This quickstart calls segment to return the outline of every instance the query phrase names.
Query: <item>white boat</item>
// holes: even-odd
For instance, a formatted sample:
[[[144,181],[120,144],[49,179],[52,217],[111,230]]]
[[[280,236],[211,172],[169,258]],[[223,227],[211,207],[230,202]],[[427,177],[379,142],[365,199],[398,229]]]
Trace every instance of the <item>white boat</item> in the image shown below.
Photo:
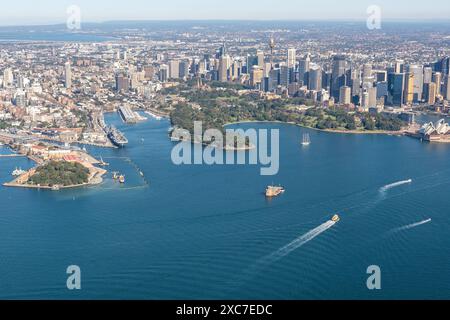
[[[16,168],[12,173],[13,176],[17,177],[22,175],[27,172],[25,171],[20,168],[18,169]]]
[[[309,146],[311,143],[310,135],[307,133],[303,135],[303,139],[301,144],[304,146]]]

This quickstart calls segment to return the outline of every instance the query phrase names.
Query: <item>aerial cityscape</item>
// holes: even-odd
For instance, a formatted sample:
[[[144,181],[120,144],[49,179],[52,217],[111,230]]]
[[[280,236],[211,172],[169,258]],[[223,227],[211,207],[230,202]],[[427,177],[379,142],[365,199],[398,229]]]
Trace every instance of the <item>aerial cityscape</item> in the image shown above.
[[[0,265],[0,299],[422,299],[446,299],[450,298],[448,196],[450,181],[450,22],[439,18],[422,21],[383,19],[376,6],[362,12],[369,20],[295,19],[194,19],[110,19],[83,21],[83,5],[69,7],[67,23],[9,23],[0,27],[0,196],[1,202],[0,247],[4,260]],[[69,270],[84,272],[70,289]]]

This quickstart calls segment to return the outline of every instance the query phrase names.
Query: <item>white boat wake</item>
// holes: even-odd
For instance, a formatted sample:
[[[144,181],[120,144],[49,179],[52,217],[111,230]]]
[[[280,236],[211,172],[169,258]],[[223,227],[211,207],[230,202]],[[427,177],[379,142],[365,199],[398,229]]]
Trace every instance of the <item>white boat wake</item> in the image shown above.
[[[410,184],[414,181],[411,179],[407,180],[397,182],[390,184],[387,185],[379,189],[381,190],[378,190],[382,193],[384,193],[389,190],[394,188],[397,187],[407,184]]]
[[[285,257],[309,242],[323,233],[334,226],[337,223],[333,221],[327,221],[327,222],[312,230],[298,238],[293,241],[287,245],[281,248],[275,252],[263,258],[264,262],[269,263],[273,263]]]
[[[409,230],[429,223],[433,220],[432,219],[428,219],[426,220],[412,224],[395,229],[392,232],[394,233]]]
[[[330,220],[316,228],[296,239],[287,245],[268,255],[260,259],[247,269],[244,272],[234,279],[229,281],[230,288],[234,288],[238,286],[247,281],[263,270],[267,268],[274,263],[285,257],[306,244],[314,239],[334,226],[336,222]]]

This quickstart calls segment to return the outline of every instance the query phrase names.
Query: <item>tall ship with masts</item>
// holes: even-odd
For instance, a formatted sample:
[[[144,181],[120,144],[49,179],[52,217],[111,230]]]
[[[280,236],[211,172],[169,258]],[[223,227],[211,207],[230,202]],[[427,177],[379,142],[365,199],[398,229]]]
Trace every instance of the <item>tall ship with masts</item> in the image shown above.
[[[303,136],[302,143],[300,143],[304,146],[309,146],[311,143],[311,141],[309,133],[307,133],[303,134]]]

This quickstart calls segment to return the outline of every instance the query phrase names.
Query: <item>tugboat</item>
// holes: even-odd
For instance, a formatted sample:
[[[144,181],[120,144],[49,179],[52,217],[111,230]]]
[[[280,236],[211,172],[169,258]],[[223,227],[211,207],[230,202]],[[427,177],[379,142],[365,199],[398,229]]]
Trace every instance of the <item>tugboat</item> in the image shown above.
[[[336,223],[340,221],[340,216],[336,214],[336,215],[333,216],[331,220],[332,221]]]
[[[265,193],[267,198],[277,197],[285,192],[285,190],[283,187],[279,186],[268,186]]]

